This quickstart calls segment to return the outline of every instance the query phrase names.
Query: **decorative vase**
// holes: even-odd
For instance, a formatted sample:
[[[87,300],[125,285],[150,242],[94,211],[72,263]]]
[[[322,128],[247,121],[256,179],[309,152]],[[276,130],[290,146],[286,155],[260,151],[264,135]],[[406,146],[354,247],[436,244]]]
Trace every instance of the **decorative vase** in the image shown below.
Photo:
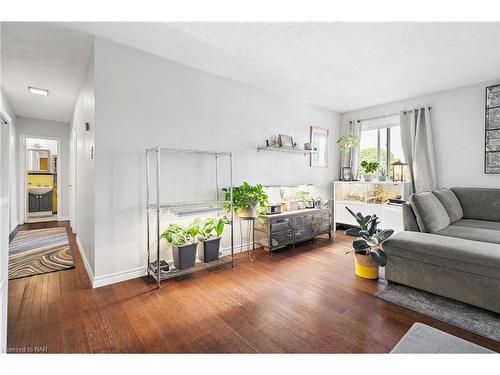
[[[366,255],[355,253],[355,274],[361,278],[370,279],[377,279],[379,274],[379,267],[373,259],[371,255]]]
[[[237,216],[241,218],[255,218],[256,216],[256,212],[254,208],[252,207],[248,207],[250,208],[238,208],[236,212]]]
[[[367,181],[376,181],[378,177],[377,175],[371,174],[365,174],[364,176],[364,180]]]

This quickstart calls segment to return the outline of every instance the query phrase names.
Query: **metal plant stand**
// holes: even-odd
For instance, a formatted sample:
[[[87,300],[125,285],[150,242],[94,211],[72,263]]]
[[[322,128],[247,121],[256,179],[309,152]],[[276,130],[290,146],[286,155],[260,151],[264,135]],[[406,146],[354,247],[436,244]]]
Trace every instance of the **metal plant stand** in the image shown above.
[[[216,152],[196,150],[157,147],[146,149],[146,189],[147,231],[147,274],[157,282],[157,286],[160,287],[160,281],[192,273],[200,270],[230,263],[234,268],[234,220],[232,168],[233,168],[232,152]],[[160,260],[161,213],[169,212],[180,216],[185,215],[192,215],[198,213],[217,212],[223,210],[227,204],[230,208],[230,229],[231,257],[222,257],[218,260],[207,263],[197,262],[195,266],[187,269],[171,269],[170,263],[167,271],[163,269],[166,263]],[[161,179],[161,163],[162,153],[166,155],[171,154],[187,154],[203,156],[215,157],[215,190],[216,188],[215,200],[195,201],[160,203]],[[220,200],[219,175],[219,158],[223,157],[229,158],[229,177],[230,183],[229,187],[230,197],[230,201]],[[150,178],[151,158],[156,159],[156,188],[154,201],[151,200],[151,184]],[[151,262],[152,242],[150,237],[152,224],[156,226],[155,236],[156,256],[156,260]],[[151,216],[154,216],[154,224],[151,223]]]

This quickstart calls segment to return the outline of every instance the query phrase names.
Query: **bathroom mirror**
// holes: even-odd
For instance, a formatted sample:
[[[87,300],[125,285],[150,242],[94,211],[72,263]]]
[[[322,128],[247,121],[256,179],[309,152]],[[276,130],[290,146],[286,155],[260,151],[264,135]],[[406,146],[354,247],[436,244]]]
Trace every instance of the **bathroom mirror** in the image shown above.
[[[50,150],[40,149],[28,149],[28,154],[27,163],[29,171],[39,171],[50,172]]]

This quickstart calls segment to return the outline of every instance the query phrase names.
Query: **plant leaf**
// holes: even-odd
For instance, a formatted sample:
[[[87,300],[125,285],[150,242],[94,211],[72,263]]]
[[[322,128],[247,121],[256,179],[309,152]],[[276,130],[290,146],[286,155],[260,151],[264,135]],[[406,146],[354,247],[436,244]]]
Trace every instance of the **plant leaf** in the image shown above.
[[[387,261],[385,253],[382,249],[376,248],[374,249],[370,249],[369,252],[372,257],[377,264],[381,267],[383,267],[386,265]]]
[[[355,250],[365,250],[370,248],[370,245],[363,239],[357,239],[359,240],[355,240],[352,245]]]
[[[359,237],[360,228],[350,228],[345,231],[345,234],[350,236]]]
[[[379,242],[380,243],[381,243],[390,237],[394,232],[394,230],[390,229],[385,229],[378,233],[376,236]]]

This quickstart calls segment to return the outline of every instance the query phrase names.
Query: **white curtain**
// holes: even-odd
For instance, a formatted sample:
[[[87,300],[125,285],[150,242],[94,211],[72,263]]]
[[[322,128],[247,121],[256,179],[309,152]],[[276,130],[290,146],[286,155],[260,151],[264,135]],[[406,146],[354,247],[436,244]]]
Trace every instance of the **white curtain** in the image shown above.
[[[358,179],[359,159],[360,149],[359,145],[352,147],[350,151],[346,153],[341,154],[341,167],[351,167],[352,179]],[[361,122],[358,120],[350,120],[345,124],[343,135],[352,134],[357,136],[359,140],[361,136]]]
[[[432,130],[429,107],[425,107],[407,111],[400,112],[401,138],[403,151],[409,171],[411,184],[413,192],[419,192],[437,190],[437,182],[434,147],[433,143]]]

